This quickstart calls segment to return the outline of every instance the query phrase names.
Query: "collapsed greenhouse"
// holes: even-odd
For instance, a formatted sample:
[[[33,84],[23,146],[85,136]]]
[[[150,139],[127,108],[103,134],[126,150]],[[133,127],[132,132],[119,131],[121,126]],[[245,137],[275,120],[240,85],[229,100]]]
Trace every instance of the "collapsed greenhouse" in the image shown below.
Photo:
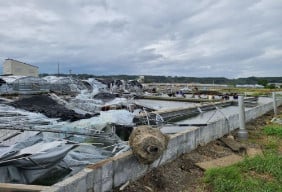
[[[219,99],[211,99],[203,94],[201,99],[192,98],[188,93],[184,98],[174,98],[166,96],[160,97],[140,95],[140,97],[134,97],[142,88],[136,83],[115,83],[110,86],[94,79],[88,79],[86,84],[71,78],[46,77],[43,82],[54,92],[42,95],[27,95],[20,97],[0,97],[0,127],[1,131],[0,138],[1,145],[0,150],[0,182],[5,183],[34,185],[52,191],[65,191],[69,190],[76,191],[107,191],[143,174],[148,170],[175,158],[182,153],[191,151],[200,144],[204,144],[223,135],[228,133],[238,127],[237,99],[235,97],[229,100]],[[139,125],[147,125],[168,135],[165,140],[167,146],[160,148],[146,145],[145,149],[151,153],[160,153],[160,149],[164,150],[160,158],[150,165],[144,165],[137,160],[128,141],[131,134]],[[265,98],[245,98],[245,102],[255,104],[245,109],[247,120],[254,118],[273,108],[272,98]],[[14,90],[13,82],[7,80],[2,84],[9,84]],[[21,82],[33,82],[23,78]],[[278,101],[277,105],[282,105],[282,100]],[[130,90],[131,97],[126,92]],[[71,84],[65,89],[66,84]],[[120,92],[117,95],[114,91]]]
[[[50,91],[53,92],[61,94],[76,94],[83,90],[87,89],[87,88],[84,83],[80,80],[75,78],[69,77],[60,77],[52,76],[48,76],[43,78],[45,80],[50,84]]]
[[[21,94],[29,94],[40,93],[49,92],[49,85],[47,81],[41,78],[29,76],[2,76],[1,79],[2,79],[2,83],[1,87],[3,86],[2,90],[1,88],[1,93],[4,94],[12,94],[16,93]]]

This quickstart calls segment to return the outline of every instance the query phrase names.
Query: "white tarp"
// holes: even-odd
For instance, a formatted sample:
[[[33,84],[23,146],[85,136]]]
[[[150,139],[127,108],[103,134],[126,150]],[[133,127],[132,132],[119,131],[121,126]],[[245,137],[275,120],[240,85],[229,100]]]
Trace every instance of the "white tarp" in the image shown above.
[[[131,126],[133,125],[133,122],[134,114],[126,110],[111,110],[107,111],[102,111],[100,112],[100,116],[92,117],[93,118],[79,120],[68,124],[66,126],[70,128],[78,128],[83,129],[81,128],[91,129],[95,130],[100,131],[104,128],[109,124],[115,124]]]

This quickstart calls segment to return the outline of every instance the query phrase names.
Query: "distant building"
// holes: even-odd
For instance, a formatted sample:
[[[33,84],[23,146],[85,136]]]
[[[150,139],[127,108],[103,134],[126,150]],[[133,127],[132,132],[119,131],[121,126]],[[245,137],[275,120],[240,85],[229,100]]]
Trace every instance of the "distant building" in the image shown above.
[[[6,59],[3,65],[3,75],[7,75],[24,76],[29,76],[38,77],[38,67],[25,63],[16,60],[10,59]]]
[[[264,86],[256,84],[247,84],[243,85],[236,85],[236,88],[264,88]]]

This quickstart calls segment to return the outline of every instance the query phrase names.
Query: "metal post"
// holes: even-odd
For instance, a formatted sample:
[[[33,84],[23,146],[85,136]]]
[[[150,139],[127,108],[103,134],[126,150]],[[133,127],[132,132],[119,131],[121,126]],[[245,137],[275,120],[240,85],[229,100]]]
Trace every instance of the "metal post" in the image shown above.
[[[240,125],[238,133],[238,139],[244,140],[248,139],[248,133],[245,127],[245,113],[244,100],[244,96],[240,96],[238,97],[239,111],[239,125]]]
[[[273,101],[274,115],[277,116],[277,108],[276,97],[276,93],[274,92],[272,92]]]

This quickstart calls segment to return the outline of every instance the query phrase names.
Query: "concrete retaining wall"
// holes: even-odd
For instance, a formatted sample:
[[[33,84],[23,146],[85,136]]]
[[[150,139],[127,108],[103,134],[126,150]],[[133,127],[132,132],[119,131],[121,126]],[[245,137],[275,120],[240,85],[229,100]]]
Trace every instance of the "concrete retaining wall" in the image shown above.
[[[222,119],[211,123],[204,127],[189,127],[186,131],[172,135],[168,144],[168,148],[162,156],[151,165],[145,165],[138,163],[137,159],[133,155],[131,151],[123,153],[121,155],[104,160],[94,165],[85,168],[77,174],[54,185],[45,191],[66,192],[72,191],[83,192],[92,192],[111,191],[113,187],[119,186],[128,181],[134,180],[148,172],[153,168],[175,159],[182,154],[190,152],[200,144],[204,144],[221,137],[230,131],[238,128],[239,123],[239,115],[237,114],[228,117],[228,120]],[[246,122],[256,118],[273,109],[273,104],[271,102],[264,105],[256,107],[246,111]],[[282,100],[278,100],[277,103],[278,106],[282,105]]]

